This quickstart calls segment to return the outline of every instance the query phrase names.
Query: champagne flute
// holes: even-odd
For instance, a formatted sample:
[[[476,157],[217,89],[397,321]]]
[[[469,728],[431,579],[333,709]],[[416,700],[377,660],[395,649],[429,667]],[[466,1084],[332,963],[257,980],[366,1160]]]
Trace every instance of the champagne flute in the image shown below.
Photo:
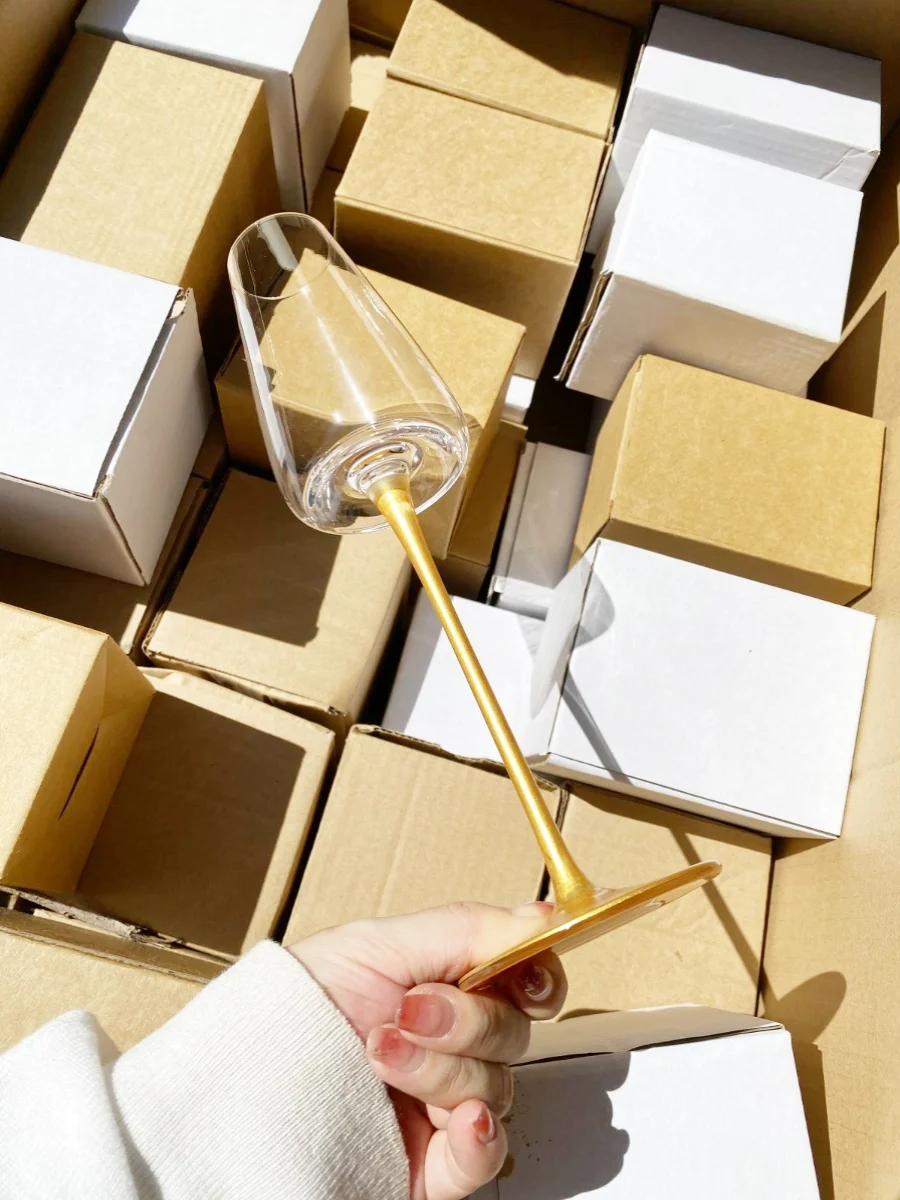
[[[465,991],[482,987],[507,969],[550,947],[563,952],[662,906],[719,874],[717,862],[702,862],[655,881],[633,888],[605,889],[594,886],[572,858],[463,629],[422,534],[417,515],[439,500],[457,480],[469,455],[466,417],[427,359],[378,294],[320,223],[306,215],[286,213],[263,218],[242,233],[229,253],[228,269],[255,402],[274,476],[291,511],[309,526],[330,533],[356,533],[391,527],[405,549],[454,650],[521,801],[545,861],[556,904],[545,930],[471,970],[459,983]]]

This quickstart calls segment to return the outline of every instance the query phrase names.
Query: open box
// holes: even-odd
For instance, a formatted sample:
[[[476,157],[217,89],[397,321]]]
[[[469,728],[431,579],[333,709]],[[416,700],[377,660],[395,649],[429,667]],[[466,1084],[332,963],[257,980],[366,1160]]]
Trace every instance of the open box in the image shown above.
[[[66,901],[58,914],[87,923],[109,915],[222,963],[272,934],[286,902],[332,757],[335,735],[322,727],[238,693],[183,673],[138,669],[107,636],[8,606],[0,606],[0,653],[5,667],[0,682],[0,758],[5,789],[0,815],[0,884]]]

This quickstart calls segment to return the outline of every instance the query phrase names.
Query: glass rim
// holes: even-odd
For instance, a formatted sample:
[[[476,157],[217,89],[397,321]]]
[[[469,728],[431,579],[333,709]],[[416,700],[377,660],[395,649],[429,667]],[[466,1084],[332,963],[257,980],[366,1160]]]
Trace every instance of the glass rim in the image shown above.
[[[294,297],[309,289],[321,276],[297,286],[290,291],[274,295],[255,292],[246,288],[240,278],[235,276],[241,272],[237,260],[239,246],[255,231],[269,221],[279,221],[283,218],[293,218],[298,226],[305,225],[313,228],[322,239],[329,252],[329,261],[333,260],[335,252],[344,260],[343,269],[352,269],[355,274],[360,275],[358,270],[341,249],[339,244],[322,222],[309,214],[288,210],[268,214],[245,227],[232,243],[227,256],[227,269],[232,290],[241,292],[244,296],[263,302],[272,303]]]

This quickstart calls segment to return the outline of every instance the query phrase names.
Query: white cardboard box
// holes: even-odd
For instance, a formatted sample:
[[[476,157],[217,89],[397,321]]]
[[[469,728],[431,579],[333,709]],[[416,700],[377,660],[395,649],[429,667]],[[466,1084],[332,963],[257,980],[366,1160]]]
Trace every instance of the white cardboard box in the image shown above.
[[[211,410],[194,297],[171,285],[21,243],[0,238],[0,273],[8,300],[0,327],[0,547],[138,585],[149,583],[202,441]]]
[[[612,399],[637,356],[651,353],[798,395],[840,341],[861,202],[861,192],[653,131],[644,142],[606,242],[596,257],[592,294],[564,368],[569,386],[605,399]]]
[[[596,252],[613,216],[647,133],[656,130],[854,189],[861,188],[879,153],[881,129],[881,65],[879,61],[662,5],[658,11],[634,75],[589,236],[588,251]]]
[[[872,615],[601,538],[556,588],[545,623],[473,602],[455,602],[474,647],[531,764],[541,773],[592,783],[764,833],[826,838],[840,835],[874,624]],[[437,622],[420,603],[385,718],[390,728],[441,745],[459,756],[498,757]]]
[[[536,381],[523,376],[513,374],[510,379],[507,389],[502,412],[502,419],[520,424],[524,423],[526,415],[533,399]]]
[[[540,619],[545,617],[553,590],[567,572],[576,529],[591,464],[591,456],[544,443],[527,443],[519,463],[508,507],[494,574],[490,586],[489,601],[502,608]]]
[[[496,748],[451,647],[425,594],[420,592],[382,724],[385,728],[438,745],[457,756],[500,761]],[[453,602],[501,706],[511,722],[522,717],[523,701],[531,686],[532,664],[542,634],[543,621],[454,596]]]
[[[818,1188],[789,1033],[776,1022],[699,1007],[680,1007],[597,1014],[535,1027],[532,1044],[523,1062],[514,1068],[516,1085],[513,1111],[508,1125],[509,1157],[501,1177],[475,1194],[476,1200],[703,1200],[819,1200]]]
[[[287,209],[307,211],[331,147],[350,102],[350,65],[348,0],[87,0],[76,24],[82,30],[230,69],[265,81],[275,161],[283,203]]]

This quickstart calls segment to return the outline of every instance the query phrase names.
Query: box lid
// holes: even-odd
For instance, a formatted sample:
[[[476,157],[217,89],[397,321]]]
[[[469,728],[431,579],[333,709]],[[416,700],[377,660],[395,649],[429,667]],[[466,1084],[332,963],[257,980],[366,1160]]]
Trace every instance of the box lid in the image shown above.
[[[163,51],[183,50],[188,57],[193,53],[224,66],[241,68],[256,67],[262,71],[292,71],[320,6],[320,0],[255,0],[251,8],[242,0],[146,0],[87,0],[77,21],[78,29],[107,36],[114,30],[132,42]]]
[[[461,231],[476,238],[517,247],[546,258],[571,263],[579,260],[586,221],[604,149],[599,139],[389,78],[365,125],[337,193],[337,201],[378,210],[398,212],[414,221]]]
[[[693,105],[705,105],[737,118],[768,124],[773,129],[785,129],[877,154],[881,135],[881,62],[850,53],[663,5],[657,12],[635,76],[633,87],[661,97],[668,97]]]
[[[459,760],[432,746],[369,727],[356,726],[348,736],[309,859],[302,875],[298,897],[284,941],[291,941],[328,926],[363,917],[395,915],[464,898],[502,905],[514,905],[538,897],[543,877],[543,862],[510,780],[499,766]],[[562,792],[545,783],[546,800],[555,816]],[[353,864],[337,889],[334,885],[335,863]]]
[[[16,886],[62,892],[73,891],[151,698],[151,689],[135,667],[106,635],[2,604],[0,608],[0,755],[4,802],[0,806],[0,878]]]
[[[414,0],[392,53],[388,70],[390,76],[603,138],[609,133],[628,57],[630,34],[628,27],[549,0],[493,0],[488,6],[478,0]]]
[[[652,130],[647,136],[617,211],[605,253],[598,260],[598,270],[640,282],[658,290],[684,296],[812,337],[836,343],[840,338],[861,203],[860,192]]]
[[[8,305],[0,330],[0,394],[3,398],[3,436],[0,440],[0,474],[91,498],[99,490],[138,393],[138,388],[178,295],[177,287],[0,237],[0,272],[15,303]]]

